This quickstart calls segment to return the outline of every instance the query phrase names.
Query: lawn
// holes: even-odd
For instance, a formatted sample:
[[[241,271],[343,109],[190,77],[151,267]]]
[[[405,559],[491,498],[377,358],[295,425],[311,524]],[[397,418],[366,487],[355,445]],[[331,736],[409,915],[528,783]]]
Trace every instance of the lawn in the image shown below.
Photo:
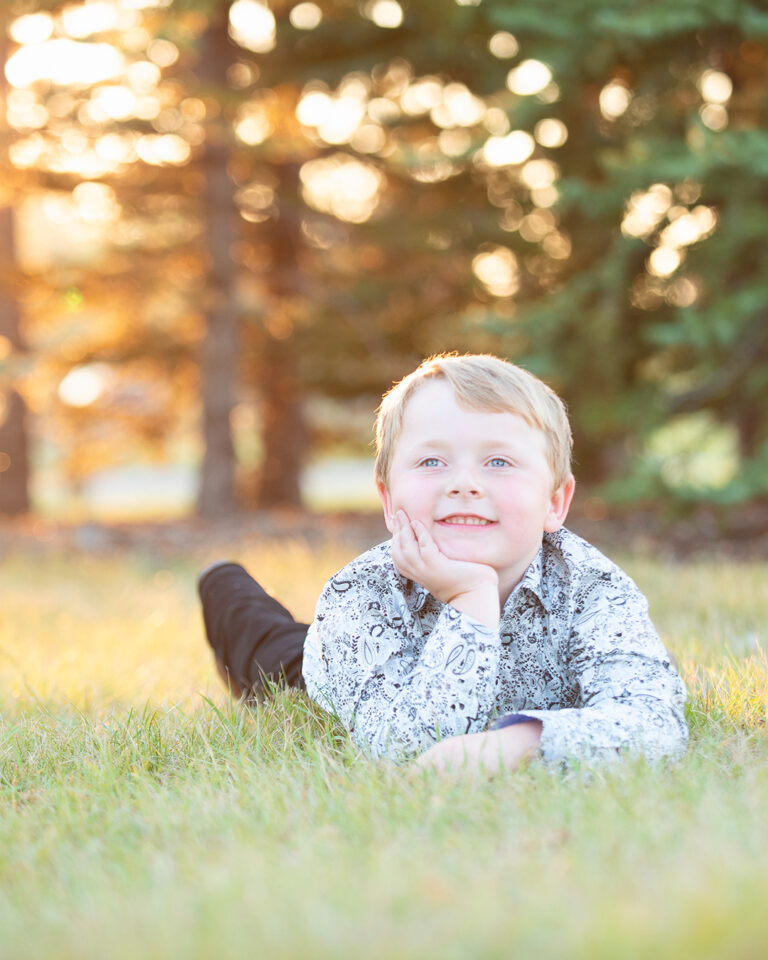
[[[195,569],[217,554],[213,548],[185,557],[138,551],[90,555],[49,549],[10,551],[2,561],[0,624],[0,958],[284,958],[622,958],[763,958],[768,938],[768,665],[762,650],[768,648],[768,565],[711,560],[682,564],[624,557],[624,563],[650,598],[652,615],[690,686],[691,746],[682,765],[652,769],[636,762],[610,772],[558,774],[536,766],[486,782],[412,775],[407,768],[369,761],[300,694],[287,694],[261,711],[233,706],[222,692],[204,644],[194,587]],[[317,592],[327,576],[360,549],[358,544],[281,539],[236,554],[300,616],[309,619]]]

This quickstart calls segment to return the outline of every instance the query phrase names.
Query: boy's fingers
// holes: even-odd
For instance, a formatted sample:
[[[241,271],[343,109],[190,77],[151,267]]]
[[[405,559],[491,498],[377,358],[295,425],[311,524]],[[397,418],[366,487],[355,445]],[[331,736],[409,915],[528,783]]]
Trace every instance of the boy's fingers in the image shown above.
[[[398,532],[397,538],[393,542],[393,546],[397,543],[398,553],[403,564],[409,568],[411,573],[415,572],[420,564],[420,548],[410,524],[403,526]]]
[[[400,532],[401,534],[400,540],[404,547],[411,547],[416,548],[418,547],[417,538],[413,526],[409,521],[403,524]]]
[[[417,539],[420,546],[427,548],[436,546],[434,541],[430,533],[424,523],[420,521],[414,521],[412,525]]]

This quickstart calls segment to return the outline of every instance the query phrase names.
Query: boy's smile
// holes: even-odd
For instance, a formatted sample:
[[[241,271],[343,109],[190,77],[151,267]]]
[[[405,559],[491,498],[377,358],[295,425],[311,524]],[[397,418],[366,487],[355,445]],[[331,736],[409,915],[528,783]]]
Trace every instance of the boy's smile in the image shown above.
[[[392,531],[395,512],[402,509],[411,521],[419,520],[426,526],[441,552],[449,558],[489,565],[497,572],[502,603],[513,589],[540,548],[543,532],[558,530],[565,518],[573,490],[572,477],[553,493],[552,474],[547,460],[544,434],[515,413],[470,410],[458,404],[452,386],[440,377],[423,383],[408,401],[391,464],[388,485],[378,485],[388,527]]]
[[[474,515],[452,515],[437,521],[439,523],[453,525],[486,526],[496,522]]]

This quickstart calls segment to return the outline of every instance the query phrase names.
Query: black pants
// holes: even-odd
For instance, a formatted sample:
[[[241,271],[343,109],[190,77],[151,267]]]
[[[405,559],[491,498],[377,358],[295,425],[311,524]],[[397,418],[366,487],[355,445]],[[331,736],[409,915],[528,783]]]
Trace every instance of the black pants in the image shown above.
[[[264,678],[273,683],[284,682],[291,686],[303,689],[302,665],[303,647],[308,625],[296,622],[289,612],[265,591],[238,563],[221,563],[208,568],[200,577],[198,585],[207,639],[214,653],[219,671],[234,695],[262,699],[265,691]]]

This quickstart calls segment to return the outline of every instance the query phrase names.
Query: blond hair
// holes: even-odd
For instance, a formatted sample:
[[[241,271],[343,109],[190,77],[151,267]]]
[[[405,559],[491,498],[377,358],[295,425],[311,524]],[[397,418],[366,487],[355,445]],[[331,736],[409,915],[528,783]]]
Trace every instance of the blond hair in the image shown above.
[[[545,438],[547,458],[553,478],[553,488],[557,489],[571,474],[572,436],[565,405],[555,392],[541,380],[522,368],[489,354],[461,354],[451,353],[435,355],[423,361],[418,368],[394,385],[384,396],[377,412],[376,427],[376,480],[387,485],[395,446],[401,433],[407,403],[419,387],[428,379],[441,378],[448,381],[460,405],[472,410],[487,412],[509,412],[520,416],[531,426],[541,431]]]

